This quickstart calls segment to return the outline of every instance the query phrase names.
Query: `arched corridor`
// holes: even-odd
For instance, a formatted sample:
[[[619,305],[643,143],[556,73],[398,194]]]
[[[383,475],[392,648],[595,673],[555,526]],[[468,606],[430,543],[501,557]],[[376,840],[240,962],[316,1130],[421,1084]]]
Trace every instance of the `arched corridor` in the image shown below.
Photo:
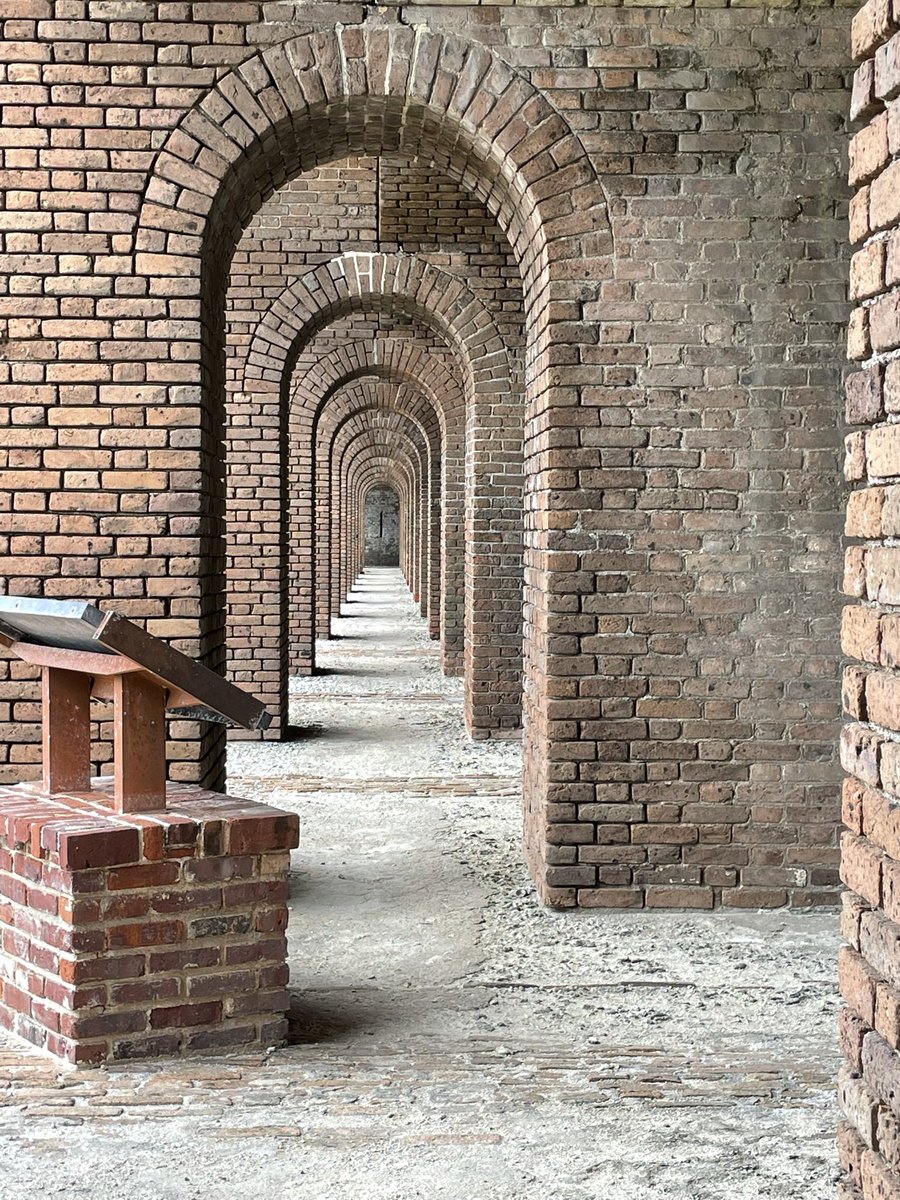
[[[0,1200],[89,1194],[89,1200],[464,1200],[824,1200],[839,1162],[841,1200],[900,1199],[900,588],[898,428],[900,0],[728,0],[336,2],[303,0],[0,0],[0,1133],[10,1143]],[[33,1048],[87,1069],[58,1074]],[[831,1099],[840,1048],[842,1127]]]

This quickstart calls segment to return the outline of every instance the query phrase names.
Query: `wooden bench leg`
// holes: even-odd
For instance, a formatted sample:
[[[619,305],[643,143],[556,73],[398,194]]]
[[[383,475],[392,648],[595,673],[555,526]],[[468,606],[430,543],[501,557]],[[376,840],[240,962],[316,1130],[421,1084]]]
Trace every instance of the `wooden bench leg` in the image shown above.
[[[90,712],[91,679],[89,675],[54,667],[43,667],[42,672],[42,710],[43,790],[49,793],[76,792],[90,791],[91,783],[91,757]]]
[[[116,809],[121,812],[137,812],[164,809],[166,804],[166,742],[165,689],[151,681],[134,673],[114,677],[113,695],[114,707],[114,800]]]

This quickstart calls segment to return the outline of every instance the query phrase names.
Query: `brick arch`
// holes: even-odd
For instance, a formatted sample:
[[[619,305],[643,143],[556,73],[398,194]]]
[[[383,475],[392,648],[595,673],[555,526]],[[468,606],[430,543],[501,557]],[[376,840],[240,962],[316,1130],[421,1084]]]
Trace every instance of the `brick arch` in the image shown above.
[[[316,598],[317,624],[324,618],[326,623],[319,633],[327,633],[327,619],[345,589],[346,580],[338,578],[332,590],[332,557],[327,548],[334,539],[334,518],[330,511],[332,494],[332,448],[346,420],[357,412],[392,410],[405,415],[418,430],[425,444],[428,457],[427,485],[431,515],[426,533],[428,545],[428,578],[420,593],[422,615],[426,617],[431,635],[439,638],[442,626],[442,595],[462,577],[462,562],[458,538],[447,546],[447,524],[443,515],[451,499],[461,508],[462,480],[449,481],[444,460],[442,431],[437,410],[427,395],[411,384],[381,376],[356,378],[355,373],[345,383],[331,386],[328,399],[319,410],[316,428],[317,455],[316,460]],[[452,568],[448,573],[441,569],[449,554],[455,555]],[[299,565],[301,576],[304,566],[302,561]]]
[[[294,376],[291,387],[291,401],[318,413],[335,389],[361,378],[382,378],[414,388],[432,406],[441,428],[441,529],[440,534],[443,580],[438,580],[439,596],[430,600],[433,617],[429,624],[431,636],[440,637],[443,668],[446,674],[461,675],[463,667],[464,628],[462,598],[464,593],[465,453],[465,397],[461,383],[442,356],[413,336],[351,342],[316,360],[302,375]],[[330,616],[339,612],[340,589],[330,589],[330,560],[316,553],[316,632],[319,637],[328,637]],[[306,593],[301,577],[304,567],[295,553],[291,569],[292,595],[301,597]],[[316,497],[321,497],[329,485],[321,457],[317,455]],[[291,646],[299,643],[300,631],[292,628]],[[316,545],[323,542],[317,517]]]
[[[420,580],[424,563],[424,548],[423,527],[419,520],[429,504],[426,482],[428,469],[427,448],[416,431],[401,414],[382,411],[377,413],[357,414],[348,420],[335,444],[334,453],[334,473],[347,501],[354,496],[355,476],[365,455],[374,447],[395,454],[397,461],[404,465],[414,486],[410,499],[413,506],[412,512],[415,522],[418,556],[414,566],[416,580]]]
[[[136,225],[137,273],[189,276],[183,258],[211,251],[215,262],[226,262],[242,228],[269,195],[295,175],[326,162],[356,154],[404,153],[427,161],[478,195],[507,235],[518,260],[529,303],[546,307],[553,299],[539,295],[546,279],[571,279],[575,273],[558,268],[584,260],[585,248],[606,257],[612,247],[605,195],[581,141],[549,99],[488,48],[418,26],[351,25],[297,37],[253,54],[209,89],[171,131],[157,155]]]
[[[358,486],[358,513],[364,518],[366,497],[373,488],[380,486],[388,486],[394,489],[400,501],[400,566],[407,584],[411,588],[411,572],[409,566],[411,555],[407,515],[408,501],[406,494],[407,482],[398,464],[379,457],[373,454],[359,471]],[[351,572],[356,579],[364,564],[364,538],[358,536],[356,540],[355,553],[351,562]]]
[[[337,488],[342,516],[346,513],[345,505],[348,499],[347,487],[349,482],[344,473],[350,444],[356,441],[377,438],[387,445],[390,435],[394,435],[413,463],[416,491],[410,514],[415,523],[417,552],[413,562],[413,590],[416,601],[426,600],[424,607],[427,612],[427,587],[430,574],[431,520],[420,526],[420,519],[439,506],[431,491],[433,468],[431,449],[423,430],[409,415],[372,397],[369,404],[346,413],[332,440],[329,454],[333,484]],[[343,595],[354,579],[346,575],[348,561],[345,556],[341,587]],[[439,556],[435,564],[439,568]]]
[[[415,384],[428,396],[435,408],[445,437],[449,413],[463,413],[465,400],[464,391],[458,379],[443,360],[420,341],[411,337],[352,341],[317,359],[305,372],[292,376],[290,395],[291,404],[315,408],[328,398],[331,390],[349,380],[366,376],[378,377]]]
[[[443,670],[449,674],[463,673],[464,619],[462,599],[464,594],[464,471],[466,467],[466,401],[459,373],[451,370],[445,358],[416,338],[410,336],[351,342],[318,360],[302,374],[294,374],[289,402],[316,411],[332,386],[365,376],[379,376],[412,385],[424,392],[435,408],[443,431],[442,465],[444,474],[443,488],[444,566],[449,573],[437,604],[431,604],[435,619],[431,626],[432,636],[441,636]],[[331,566],[319,559],[316,564],[316,635],[328,637],[330,612],[337,612],[341,601],[332,597],[330,608],[321,601],[326,598],[325,579]],[[296,584],[292,594],[303,597],[307,590],[295,580],[301,570],[291,570]],[[301,630],[292,627],[292,647],[304,643]],[[380,256],[386,262],[391,259],[402,265],[402,256]],[[386,286],[393,286],[385,270],[379,273]],[[316,495],[322,494],[323,483],[317,478]],[[438,328],[439,339],[445,342],[445,330]],[[312,546],[321,544],[317,534]],[[491,339],[490,354],[497,344]],[[291,666],[299,668],[296,658]]]
[[[518,719],[521,709],[522,573],[522,408],[520,384],[505,340],[490,312],[462,279],[405,253],[348,252],[308,269],[272,301],[253,331],[241,373],[228,382],[236,394],[243,424],[235,432],[242,448],[241,462],[250,455],[260,466],[240,502],[231,504],[231,580],[251,593],[255,612],[265,607],[270,626],[281,630],[281,654],[275,641],[260,639],[255,651],[257,680],[276,691],[269,701],[281,709],[286,703],[288,662],[301,671],[314,671],[317,623],[312,594],[317,573],[314,504],[316,474],[314,429],[320,398],[307,395],[309,387],[295,387],[291,403],[290,374],[303,349],[333,322],[352,312],[400,312],[414,317],[437,335],[455,356],[464,385],[461,412],[459,382],[448,395],[441,390],[447,375],[425,359],[427,385],[435,390],[435,401],[447,413],[452,399],[459,421],[465,420],[464,445],[451,445],[446,461],[458,462],[465,473],[463,508],[448,512],[448,523],[463,545],[463,580],[444,590],[447,669],[466,674],[465,715],[471,732],[489,737],[499,715],[505,724]],[[256,538],[241,531],[245,524],[256,529],[261,495],[276,509],[283,486],[269,431],[281,422],[286,407],[291,458],[289,501],[295,560],[308,559],[307,586],[299,579],[291,591],[295,615],[290,619],[287,587],[267,578],[267,570],[277,575],[276,545],[259,548]],[[491,605],[476,603],[490,591]],[[282,547],[284,535],[272,540]],[[457,554],[446,559],[456,566]]]
[[[365,564],[365,509],[368,496],[374,488],[388,486],[398,495],[399,506],[399,553],[400,567],[408,587],[412,590],[412,580],[410,566],[411,554],[409,544],[407,511],[408,502],[404,495],[404,481],[397,465],[387,467],[378,465],[377,460],[372,459],[360,470],[357,485],[357,504],[358,518],[362,523],[361,533],[356,540],[350,565],[353,578],[357,579]]]
[[[241,390],[248,393],[281,393],[302,346],[329,324],[353,311],[390,311],[416,318],[440,337],[458,356],[469,392],[478,394],[494,381],[512,376],[507,345],[487,307],[462,278],[410,254],[349,251],[312,268],[287,286],[267,309],[254,330],[244,362]]]
[[[425,524],[416,527],[420,554],[413,562],[413,593],[431,628],[431,618],[440,601],[441,566],[440,517],[441,511],[439,446],[434,443],[427,430],[403,402],[403,397],[382,384],[377,387],[354,387],[341,396],[346,399],[346,411],[334,431],[328,451],[332,480],[340,483],[340,469],[336,465],[342,443],[359,428],[364,427],[377,431],[393,428],[403,431],[421,458],[420,504],[410,513],[417,523],[421,514]],[[343,596],[353,580],[344,574],[338,577],[337,599]],[[333,520],[328,526],[333,533],[336,525]]]
[[[225,278],[237,235],[250,216],[280,184],[307,168],[353,154],[403,153],[426,161],[476,193],[506,232],[523,278],[526,316],[525,563],[526,850],[542,896],[555,904],[575,903],[575,884],[556,887],[550,862],[559,832],[548,815],[557,780],[572,778],[572,764],[598,754],[598,735],[572,721],[553,727],[556,698],[570,694],[571,680],[597,669],[599,621],[587,612],[567,639],[553,638],[559,609],[579,612],[579,597],[593,595],[603,547],[590,531],[590,481],[602,437],[596,397],[597,369],[589,351],[603,310],[603,283],[612,277],[612,241],[602,187],[578,138],[548,99],[488,49],[421,28],[375,22],[295,38],[255,53],[216,82],[169,133],[156,158],[138,215],[135,239],[135,290],[171,281],[157,292],[164,315],[150,322],[151,335],[169,348],[154,381],[181,405],[200,407],[198,426],[205,431],[198,484],[181,504],[171,499],[168,518],[196,512],[196,504],[216,522],[222,514],[218,435],[223,380],[220,356]],[[214,668],[222,663],[221,558],[215,549],[196,551],[192,591],[177,607],[196,623],[196,646]],[[196,776],[217,779],[223,746],[211,732],[196,758]],[[188,571],[175,529],[166,529],[180,571]],[[497,579],[511,568],[499,553]],[[123,348],[130,334],[126,323],[121,330]],[[278,572],[268,586],[279,591]],[[473,645],[480,634],[473,616]]]
[[[413,575],[412,564],[415,554],[414,520],[410,520],[411,511],[414,507],[414,485],[407,467],[392,457],[386,446],[376,446],[363,453],[356,473],[352,498],[347,501],[347,534],[342,552],[344,567],[350,579],[356,581],[364,564],[364,515],[366,494],[374,487],[386,483],[394,489],[400,501],[400,566],[408,586],[413,591]],[[349,589],[348,598],[353,592]]]
[[[342,554],[346,576],[351,584],[361,566],[360,535],[362,514],[359,492],[359,476],[374,453],[393,459],[405,478],[403,505],[406,515],[405,530],[407,578],[416,601],[426,562],[426,541],[423,530],[428,520],[428,498],[423,482],[427,468],[421,450],[410,435],[402,427],[399,414],[384,414],[386,419],[375,427],[356,417],[349,420],[346,435],[336,457],[335,473],[341,483],[341,510],[346,523],[346,535]]]
[[[360,565],[360,573],[368,567],[368,506],[373,497],[383,497],[386,492],[397,501],[397,563],[406,579],[407,574],[403,542],[403,504],[400,492],[394,481],[383,478],[379,480],[377,474],[373,474],[371,467],[361,473],[358,487],[360,513],[362,520],[362,529],[355,548]]]

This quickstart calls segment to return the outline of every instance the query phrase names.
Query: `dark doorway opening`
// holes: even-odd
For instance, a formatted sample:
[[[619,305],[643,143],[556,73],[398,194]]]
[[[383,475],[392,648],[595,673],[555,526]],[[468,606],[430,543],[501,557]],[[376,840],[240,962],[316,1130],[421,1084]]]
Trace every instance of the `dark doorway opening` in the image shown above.
[[[366,497],[364,515],[364,561],[366,566],[379,567],[397,567],[400,563],[400,498],[395,490],[385,486],[371,488]]]

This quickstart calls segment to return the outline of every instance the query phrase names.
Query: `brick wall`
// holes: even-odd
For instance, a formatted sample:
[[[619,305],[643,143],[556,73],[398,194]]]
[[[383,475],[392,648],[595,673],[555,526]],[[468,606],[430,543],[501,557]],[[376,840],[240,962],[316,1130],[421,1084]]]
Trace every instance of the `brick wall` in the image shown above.
[[[896,141],[893,132],[895,97],[900,95],[900,23],[888,5],[870,0],[855,16],[852,33],[853,56],[859,65],[854,76],[851,109],[857,127],[850,145],[850,239],[854,248],[850,269],[850,295],[856,306],[851,316],[847,351],[854,367],[846,382],[846,418],[851,430],[846,440],[845,474],[852,487],[847,506],[844,591],[851,602],[843,609],[842,646],[852,661],[844,671],[843,704],[847,719],[841,745],[841,757],[850,776],[844,784],[841,878],[846,882],[839,984],[846,1003],[841,1015],[841,1042],[845,1060],[838,1089],[844,1116],[839,1142],[842,1170],[841,1194],[848,1199],[900,1195],[900,1110],[897,1105],[900,1039],[900,909],[897,902],[900,850],[897,798],[900,793],[896,737],[900,731],[900,677],[897,673],[900,550],[894,544],[895,477],[900,473],[895,374],[900,347],[900,327],[895,318],[897,273],[892,258],[900,214],[894,192]]]
[[[0,370],[0,523],[6,586],[16,593],[86,596],[117,607],[218,669],[232,656],[242,677],[283,708],[291,625],[287,533],[296,530],[294,562],[315,561],[311,505],[303,526],[283,501],[294,453],[309,452],[313,435],[284,410],[308,345],[252,342],[292,327],[277,298],[295,267],[315,276],[370,250],[452,282],[412,294],[396,283],[330,284],[304,310],[323,354],[335,321],[414,321],[417,348],[453,376],[482,435],[472,443],[462,511],[471,555],[461,624],[446,585],[437,605],[456,639],[447,656],[469,670],[469,724],[489,732],[518,722],[520,640],[511,598],[524,572],[502,541],[524,520],[527,851],[543,898],[560,905],[803,905],[835,895],[836,465],[840,438],[833,417],[844,322],[846,7],[405,6],[368,19],[357,4],[7,0],[2,27],[0,320],[6,323]],[[35,773],[35,683],[12,664],[0,684],[4,778]],[[172,774],[184,780],[221,780],[222,738],[177,721],[172,727]],[[246,619],[254,596],[250,644],[227,643],[228,613]],[[389,447],[372,444],[368,470],[398,470]],[[441,545],[461,540],[444,500]],[[890,304],[878,309],[876,337],[890,339]],[[311,645],[315,608],[307,597],[304,640]],[[524,434],[524,484],[512,445]],[[483,584],[492,571],[504,583],[495,596]]]

